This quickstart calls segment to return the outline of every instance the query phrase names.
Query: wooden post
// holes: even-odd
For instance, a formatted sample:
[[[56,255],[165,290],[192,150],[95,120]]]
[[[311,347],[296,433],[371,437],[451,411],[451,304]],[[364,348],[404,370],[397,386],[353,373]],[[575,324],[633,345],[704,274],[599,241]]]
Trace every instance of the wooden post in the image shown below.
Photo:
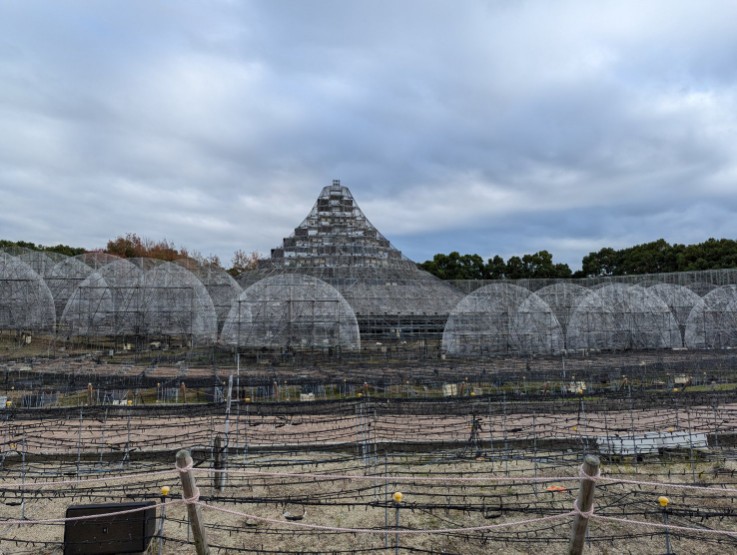
[[[221,435],[217,434],[214,440],[214,461],[213,466],[215,471],[214,474],[214,489],[220,493],[223,489],[225,472],[219,472],[225,468],[224,459],[224,453],[223,440]]]
[[[572,527],[571,538],[569,546],[569,555],[581,555],[583,550],[584,542],[589,519],[581,514],[576,514]],[[582,477],[576,504],[580,513],[586,513],[590,511],[593,504],[593,500],[595,491],[595,480]],[[582,466],[583,472],[587,476],[595,477],[598,473],[600,462],[597,456],[591,455],[586,455]]]
[[[201,513],[200,506],[194,502],[189,502],[187,507],[190,524],[193,533],[196,551],[197,555],[208,555],[210,554],[204,522]],[[191,470],[193,463],[190,453],[186,450],[180,450],[176,455],[176,465],[179,470],[182,484],[184,499],[195,499],[200,495]]]
[[[228,455],[228,451],[230,440],[229,434],[231,406],[232,402],[233,380],[233,375],[231,374],[228,379],[228,383],[226,399],[226,405],[224,429],[224,445],[222,448],[222,458],[221,460],[222,464],[219,468],[224,471],[227,467]],[[224,489],[227,480],[224,472],[221,473],[220,490]]]

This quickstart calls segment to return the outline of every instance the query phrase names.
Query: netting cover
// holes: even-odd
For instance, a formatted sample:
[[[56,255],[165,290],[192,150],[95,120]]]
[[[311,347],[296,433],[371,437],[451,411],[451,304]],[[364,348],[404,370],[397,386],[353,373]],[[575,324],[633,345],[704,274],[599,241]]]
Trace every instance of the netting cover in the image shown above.
[[[666,304],[655,294],[639,286],[629,286],[622,284],[610,284],[595,290],[581,302],[573,313],[568,330],[567,345],[569,349],[599,349],[612,350],[669,348],[682,346],[681,335],[675,318]]]
[[[693,308],[686,323],[685,338],[685,343],[688,348],[704,348],[717,349],[737,346],[737,285],[726,285],[713,290],[704,296]]]
[[[62,321],[64,332],[74,335],[90,335],[113,336],[125,335],[144,336],[186,336],[201,342],[213,342],[216,337],[216,317],[214,307],[205,287],[196,276],[181,266],[165,262],[116,260],[95,271],[79,285],[67,304]],[[144,272],[141,267],[150,268]]]
[[[580,285],[579,285],[567,281],[550,284],[535,291],[536,295],[548,305],[555,315],[559,324],[561,325],[564,336],[567,334],[569,322],[576,308],[587,296],[591,294],[590,290]]]
[[[98,272],[93,272],[78,284],[68,300],[61,316],[58,333],[64,336],[115,336],[122,332],[122,326],[118,325],[113,297],[113,290],[108,285],[104,277]],[[67,284],[73,283],[68,281]]]
[[[150,269],[144,274],[143,303],[145,316],[146,330],[150,335],[189,336],[198,342],[213,343],[217,336],[217,317],[212,300],[205,286],[193,273],[176,264],[165,262]]]
[[[48,271],[44,278],[53,296],[57,317],[61,319],[65,308],[77,287],[88,277],[93,273],[93,268],[89,266],[77,257],[66,257],[58,262],[51,268]]]
[[[59,253],[38,251],[22,248],[12,249],[16,252],[8,252],[28,264],[36,273],[45,278],[48,274],[49,270],[53,267],[55,263],[67,257]]]
[[[176,260],[176,264],[180,265],[193,273],[205,286],[212,300],[217,315],[218,331],[221,331],[230,310],[233,302],[243,290],[235,279],[227,272],[223,268],[207,264],[203,265],[192,259]]]
[[[705,295],[719,287],[719,286],[712,283],[701,281],[703,282],[698,282],[690,283],[686,286],[700,297],[704,297]]]
[[[701,300],[700,296],[688,287],[674,284],[668,284],[660,283],[648,287],[648,291],[658,296],[668,306],[675,318],[678,324],[682,342],[685,346],[685,332],[687,320],[692,310]]]
[[[540,297],[528,290],[508,283],[501,282],[491,284],[478,289],[463,298],[450,314],[443,334],[442,345],[444,351],[455,356],[480,356],[509,353],[557,353],[563,348],[563,335],[561,327],[551,309]]]
[[[447,315],[464,296],[451,286],[428,274],[423,276],[420,271],[409,272],[400,277],[390,274],[382,275],[381,270],[360,278],[356,278],[335,280],[335,285],[358,315],[403,315]]]
[[[68,302],[62,317],[62,330],[67,335],[118,336],[127,334],[134,335],[144,335],[144,319],[141,292],[143,281],[143,271],[127,259],[115,259],[111,262],[102,265],[80,283]]]
[[[18,258],[5,253],[0,253],[0,329],[40,331],[48,331],[53,330],[55,322],[55,313],[52,295],[42,277],[32,269],[29,265]]]
[[[351,307],[337,290],[323,281],[311,276],[296,274],[284,274],[263,279],[244,290],[233,304],[221,334],[221,342],[230,345],[248,347],[279,349],[307,348],[357,350],[361,349],[357,320]]]
[[[123,260],[121,257],[102,252],[89,252],[73,257],[83,262],[88,266],[96,270],[116,261]]]

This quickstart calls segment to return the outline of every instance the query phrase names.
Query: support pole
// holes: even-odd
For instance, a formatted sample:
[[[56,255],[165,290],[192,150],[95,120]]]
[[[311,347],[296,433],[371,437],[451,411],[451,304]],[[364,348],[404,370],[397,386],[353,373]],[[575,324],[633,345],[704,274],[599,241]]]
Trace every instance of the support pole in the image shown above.
[[[573,523],[569,548],[569,555],[580,555],[582,554],[589,518],[585,514],[591,512],[595,490],[595,478],[598,474],[600,462],[597,456],[591,455],[585,455],[582,467],[582,477],[577,499],[575,503],[578,510]]]
[[[224,487],[225,475],[222,471],[225,467],[226,453],[222,438],[220,434],[217,434],[214,440],[214,487],[217,492],[222,492]]]
[[[666,551],[666,555],[671,555],[671,551],[669,531],[668,526],[668,518],[667,507],[669,503],[669,499],[665,496],[661,496],[657,499],[659,503],[662,508],[663,517],[663,521],[665,526],[665,537]]]
[[[163,486],[161,489],[161,504],[160,519],[158,533],[158,548],[157,555],[163,555],[163,542],[164,526],[166,518],[166,504],[170,491],[170,486]]]
[[[222,465],[220,468],[224,470],[227,466],[228,453],[230,441],[229,431],[230,429],[230,419],[232,399],[233,383],[233,375],[231,374],[228,380],[224,429],[224,444],[222,447]],[[224,473],[222,473],[220,482],[222,490],[226,483],[226,477]]]
[[[180,450],[176,456],[176,466],[179,471],[181,479],[183,491],[183,497],[187,505],[190,526],[193,533],[196,551],[197,555],[210,555],[206,532],[201,513],[200,507],[197,503],[199,496],[199,491],[197,487],[191,470],[193,466],[193,461],[188,450]]]
[[[392,497],[394,502],[395,510],[395,555],[398,555],[400,547],[400,536],[399,532],[400,518],[400,507],[403,500],[403,494],[397,490]]]

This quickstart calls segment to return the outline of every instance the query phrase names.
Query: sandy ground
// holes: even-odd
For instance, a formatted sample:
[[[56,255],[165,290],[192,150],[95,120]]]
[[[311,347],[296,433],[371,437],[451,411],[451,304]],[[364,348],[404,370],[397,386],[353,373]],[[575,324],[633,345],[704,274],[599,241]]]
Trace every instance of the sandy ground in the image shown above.
[[[434,553],[476,554],[501,553],[565,553],[572,518],[548,521],[538,519],[572,510],[580,454],[552,452],[486,452],[480,455],[463,449],[390,455],[307,451],[247,453],[231,453],[229,473],[223,492],[214,490],[215,478],[206,461],[194,473],[206,504],[244,514],[234,515],[203,508],[210,543],[215,546],[271,552],[307,552],[324,553],[369,550],[379,553],[394,553],[396,509],[390,498],[394,490],[405,493],[399,509],[400,528],[441,529],[498,525],[528,519],[536,521],[503,529],[460,533],[428,533],[399,537],[400,546],[429,550]],[[87,461],[78,466],[73,460],[40,464],[6,464],[0,487],[4,491],[0,517],[35,519],[63,517],[68,505],[152,499],[158,500],[161,485],[171,485],[171,500],[181,498],[180,479],[170,464],[135,462],[126,467]],[[676,512],[702,510],[701,516],[671,514],[671,524],[737,531],[732,495],[658,486],[601,483],[597,485],[597,514],[654,522],[663,522],[657,496],[668,495]],[[673,484],[697,482],[736,486],[734,461],[699,460],[692,463],[658,461],[604,465],[603,476]],[[631,553],[638,554],[666,553],[663,530],[634,525],[592,520],[589,533],[591,541],[585,552],[595,554]],[[61,525],[20,526],[0,523],[0,553],[62,553],[63,529]],[[186,506],[174,502],[165,511],[163,553],[195,553],[187,542]],[[722,536],[704,536],[693,532],[670,535],[673,553],[703,553],[715,539],[731,542],[714,548],[726,553],[737,551],[737,544]],[[298,524],[385,530],[373,535],[297,528]],[[66,479],[72,483],[43,487],[39,482]],[[32,483],[24,497],[18,494],[17,482]],[[543,484],[531,484],[524,480],[535,476],[551,478]],[[107,476],[106,481],[74,483],[78,474],[82,481]],[[148,552],[157,553],[159,542],[155,538]],[[297,521],[286,520],[285,513],[303,517]],[[564,487],[564,491],[547,491],[550,485]],[[321,479],[322,474],[346,476]],[[574,480],[554,479],[569,476]]]
[[[181,448],[195,449],[198,468],[195,474],[206,504],[241,513],[232,515],[206,508],[202,509],[211,545],[228,547],[222,552],[355,552],[394,553],[397,510],[390,499],[394,490],[405,493],[399,514],[400,529],[453,529],[514,523],[530,519],[534,522],[483,531],[400,535],[399,546],[437,553],[472,555],[494,553],[566,553],[572,517],[555,520],[539,520],[571,511],[577,487],[578,467],[585,449],[595,450],[595,438],[606,434],[681,431],[713,437],[737,429],[737,406],[644,409],[598,412],[595,405],[575,407],[568,414],[500,414],[498,410],[472,416],[374,415],[356,405],[349,414],[276,416],[261,414],[257,404],[235,404],[228,419],[223,412],[206,416],[153,416],[118,406],[91,416],[81,406],[79,418],[26,420],[7,418],[0,421],[0,494],[0,519],[62,518],[70,504],[159,500],[161,485],[171,485],[172,501],[181,498],[180,478],[174,469],[173,452]],[[737,531],[735,493],[676,489],[672,484],[712,484],[737,488],[737,457],[729,448],[712,446],[710,453],[671,459],[649,457],[639,462],[630,457],[603,466],[604,477],[656,482],[660,485],[597,483],[596,514],[662,524],[663,512],[656,500],[661,494],[670,497],[669,523],[674,526]],[[585,554],[650,554],[666,552],[664,530],[628,523],[592,520]],[[64,528],[61,524],[27,526],[0,522],[0,553],[63,553]],[[669,535],[672,553],[737,552],[737,543],[729,537],[693,531],[681,532],[672,529]],[[167,506],[163,532],[163,553],[194,553],[182,503]],[[229,438],[230,471],[224,491],[215,491],[211,452],[216,435]],[[297,528],[299,523],[337,528],[371,528],[379,531],[371,534]],[[377,476],[382,479],[335,478],[319,479],[324,473],[345,476]],[[557,439],[574,446],[552,451],[548,443]],[[172,460],[154,463],[153,453],[163,453]],[[531,477],[549,477],[544,484],[529,484]],[[38,482],[70,480],[67,484],[43,486]],[[31,483],[23,496],[15,483]],[[148,552],[157,554],[159,543],[155,538]],[[107,476],[103,483],[83,481]],[[551,485],[563,487],[562,491],[547,491]],[[285,513],[302,518],[288,521]],[[414,451],[399,452],[414,443]],[[517,477],[517,482],[495,480]]]

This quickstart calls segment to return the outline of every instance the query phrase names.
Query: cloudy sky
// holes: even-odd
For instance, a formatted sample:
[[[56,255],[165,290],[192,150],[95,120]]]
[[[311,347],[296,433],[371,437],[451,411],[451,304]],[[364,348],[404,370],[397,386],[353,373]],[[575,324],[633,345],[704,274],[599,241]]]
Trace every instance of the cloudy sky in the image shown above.
[[[337,179],[349,187],[365,214],[392,243],[417,262],[451,250],[506,258],[545,249],[577,270],[584,255],[608,246],[620,248],[658,239],[690,244],[712,237],[737,238],[737,1],[660,1],[364,0],[185,0],[67,1],[0,1],[0,238],[96,248],[127,231],[220,257],[227,267],[236,249],[268,253],[306,217],[322,187]]]

